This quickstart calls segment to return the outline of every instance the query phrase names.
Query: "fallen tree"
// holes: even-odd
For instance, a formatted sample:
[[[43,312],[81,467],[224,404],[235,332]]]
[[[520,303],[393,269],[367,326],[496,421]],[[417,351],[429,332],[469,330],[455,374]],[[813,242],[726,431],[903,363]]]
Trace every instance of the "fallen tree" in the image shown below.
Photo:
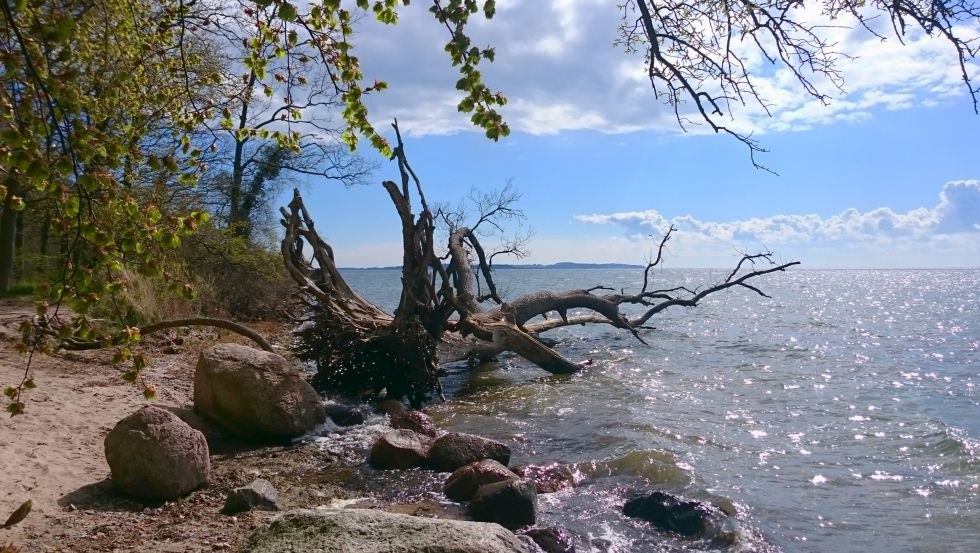
[[[332,247],[320,237],[297,189],[288,207],[281,209],[285,231],[281,251],[287,270],[299,286],[297,298],[302,311],[298,355],[317,364],[316,386],[323,391],[366,396],[386,393],[390,397],[406,397],[414,404],[422,403],[431,392],[440,393],[437,345],[449,342],[472,356],[489,357],[508,350],[552,373],[572,373],[583,365],[565,357],[539,339],[541,333],[570,325],[607,324],[630,333],[637,340],[646,344],[641,332],[653,316],[673,306],[695,307],[707,296],[738,286],[769,297],[750,280],[785,269],[800,262],[774,263],[772,252],[745,254],[723,281],[695,290],[680,286],[667,289],[651,288],[651,270],[661,264],[665,247],[675,230],[672,226],[661,239],[656,256],[647,262],[639,292],[629,294],[601,286],[578,290],[534,292],[506,302],[499,296],[492,267],[493,252],[488,255],[476,232],[481,224],[494,224],[494,217],[513,213],[514,196],[502,197],[500,203],[481,207],[479,220],[469,228],[442,208],[429,207],[420,181],[408,161],[396,121],[394,128],[397,141],[393,156],[399,169],[400,182],[382,182],[401,221],[403,256],[400,303],[392,315],[387,313],[353,291],[337,268]],[[444,255],[438,255],[437,224],[441,220],[448,228]],[[620,308],[631,305],[644,309],[638,316],[628,317]]]

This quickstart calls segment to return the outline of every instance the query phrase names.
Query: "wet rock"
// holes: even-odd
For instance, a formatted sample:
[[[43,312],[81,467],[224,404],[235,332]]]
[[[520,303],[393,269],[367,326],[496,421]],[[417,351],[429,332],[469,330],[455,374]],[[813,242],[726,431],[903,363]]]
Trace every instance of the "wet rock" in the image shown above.
[[[436,437],[438,433],[438,429],[435,425],[430,417],[421,411],[411,410],[396,414],[391,415],[390,423],[393,428],[398,429],[409,429],[419,434]]]
[[[428,461],[432,442],[431,438],[406,429],[399,429],[390,431],[381,436],[375,443],[370,451],[369,462],[373,467],[380,469],[404,469],[422,466]]]
[[[448,498],[458,501],[468,501],[474,496],[479,488],[483,485],[518,478],[507,467],[492,459],[484,459],[461,467],[452,473],[444,485],[444,493]]]
[[[437,438],[433,444],[430,454],[429,465],[437,471],[450,472],[470,463],[484,459],[493,459],[506,466],[509,461],[511,452],[508,446],[500,442],[479,436],[462,433],[447,433]]]
[[[247,486],[235,488],[229,493],[221,513],[229,515],[251,510],[280,511],[277,491],[271,483],[263,479],[256,479]]]
[[[355,406],[341,403],[327,403],[324,406],[326,416],[330,418],[333,423],[343,427],[363,424],[365,420],[365,416],[363,412]]]
[[[121,420],[107,435],[104,442],[105,456],[110,468],[113,485],[123,493],[135,497],[160,500],[179,497],[207,483],[210,467],[208,446],[203,434],[168,411],[152,406],[144,406],[135,413]]]
[[[564,529],[558,528],[531,528],[522,533],[529,537],[534,541],[536,545],[546,553],[575,553],[575,549],[574,540],[571,533]]]
[[[392,416],[398,414],[408,411],[408,409],[402,401],[391,399],[386,399],[378,401],[377,406],[378,411]]]
[[[688,500],[660,491],[656,491],[648,495],[633,498],[627,501],[623,509],[624,514],[631,517],[646,520],[658,528],[679,533],[691,537],[710,537],[723,515],[719,510],[710,504],[692,500]]]
[[[324,408],[316,391],[287,360],[278,355],[237,344],[219,344],[202,352],[195,371],[194,392],[194,404],[195,410],[213,419],[226,429],[246,439],[263,442],[284,442],[310,432],[327,419]]]
[[[425,551],[451,553],[533,553],[533,549],[524,544],[513,534],[498,525],[475,522],[437,519],[389,513],[376,510],[344,509],[339,510],[295,511],[281,516],[267,528],[258,531],[249,538],[242,553],[291,553],[301,551],[315,551],[319,553],[373,553],[402,551],[406,552]]]
[[[538,493],[553,493],[562,489],[575,487],[575,475],[569,467],[555,463],[544,465],[522,465],[514,467],[511,470],[520,477],[534,482]]]
[[[512,479],[481,486],[470,502],[470,514],[474,520],[486,522],[495,522],[511,530],[524,526],[533,525],[536,520],[537,495],[534,484],[528,481],[519,479]]]

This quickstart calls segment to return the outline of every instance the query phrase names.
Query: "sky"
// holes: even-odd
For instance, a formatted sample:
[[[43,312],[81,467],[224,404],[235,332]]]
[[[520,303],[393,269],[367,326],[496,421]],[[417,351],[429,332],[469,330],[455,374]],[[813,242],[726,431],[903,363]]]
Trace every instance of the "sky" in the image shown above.
[[[778,260],[799,260],[808,268],[980,267],[980,123],[949,43],[919,35],[883,41],[866,31],[833,28],[827,31],[839,50],[855,56],[840,63],[846,90],[833,93],[828,106],[809,98],[787,74],[754,55],[749,61],[759,89],[772,106],[771,115],[752,105],[737,109],[728,123],[756,138],[769,152],[756,157],[777,175],[754,168],[744,144],[695,126],[682,132],[669,109],[654,97],[641,59],[612,46],[621,14],[609,0],[499,1],[495,19],[472,23],[470,33],[477,45],[494,45],[497,60],[483,69],[488,86],[505,92],[510,102],[501,111],[513,133],[494,143],[472,128],[466,115],[456,113],[455,73],[442,49],[447,35],[422,6],[410,5],[395,28],[364,21],[355,40],[366,76],[386,80],[390,90],[369,99],[370,118],[380,129],[397,116],[410,161],[421,179],[430,202],[456,203],[476,190],[489,191],[509,185],[522,196],[519,204],[533,233],[526,258],[506,262],[549,263],[562,261],[643,263],[671,223],[678,229],[667,250],[666,267],[727,267],[744,252],[773,251]],[[396,165],[373,154],[365,142],[358,151],[380,164],[366,185],[349,188],[305,178],[297,182],[321,231],[334,247],[340,267],[399,265],[401,256],[398,217],[379,182],[398,177]],[[963,36],[980,37],[980,25],[962,27]],[[969,68],[980,79],[980,65]]]

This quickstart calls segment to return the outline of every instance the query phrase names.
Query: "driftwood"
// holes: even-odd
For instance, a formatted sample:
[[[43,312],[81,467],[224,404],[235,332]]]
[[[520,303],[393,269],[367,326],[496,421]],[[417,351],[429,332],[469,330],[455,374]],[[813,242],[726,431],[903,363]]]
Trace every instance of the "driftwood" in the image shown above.
[[[799,262],[775,264],[771,252],[744,255],[723,281],[703,288],[651,289],[651,270],[662,262],[664,249],[675,230],[672,226],[662,238],[657,253],[646,265],[639,293],[615,293],[604,285],[581,290],[535,292],[506,302],[499,296],[491,263],[496,251],[488,254],[475,229],[498,213],[513,213],[508,205],[487,207],[474,227],[465,227],[439,209],[434,212],[427,203],[420,181],[408,161],[397,123],[393,125],[397,142],[393,157],[399,168],[401,182],[383,181],[401,223],[403,250],[400,302],[394,314],[388,314],[352,291],[336,268],[332,249],[318,234],[297,190],[288,209],[281,209],[286,234],[281,247],[286,267],[299,286],[298,300],[307,313],[306,354],[318,362],[319,372],[342,373],[349,390],[358,382],[356,370],[371,372],[363,391],[402,393],[405,384],[390,386],[390,377],[402,371],[428,376],[431,388],[438,389],[438,361],[434,355],[436,343],[470,344],[473,356],[486,357],[508,350],[552,373],[572,373],[584,365],[568,359],[538,339],[539,334],[569,325],[607,324],[626,331],[645,344],[640,332],[654,315],[672,306],[695,307],[707,296],[737,286],[769,297],[751,282],[754,278],[787,269]],[[419,355],[406,357],[405,351],[388,351],[417,366],[408,369],[393,364],[374,366],[386,356],[376,348],[383,336],[385,347],[423,348]],[[444,248],[435,242],[437,219],[450,225],[443,257],[436,253]],[[344,354],[325,354],[323,350],[342,346],[351,351],[364,349],[372,358],[367,360]],[[623,305],[643,306],[644,312],[631,319],[620,310]],[[319,344],[310,342],[311,337],[318,337]]]

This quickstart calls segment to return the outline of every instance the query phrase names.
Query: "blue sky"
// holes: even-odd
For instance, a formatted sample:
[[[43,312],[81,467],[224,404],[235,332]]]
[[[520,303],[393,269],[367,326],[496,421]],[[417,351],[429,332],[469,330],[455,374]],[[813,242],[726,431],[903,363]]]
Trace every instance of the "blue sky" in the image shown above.
[[[396,116],[406,137],[406,150],[432,201],[458,202],[474,189],[491,190],[511,183],[522,195],[521,205],[534,232],[526,262],[582,261],[643,263],[655,236],[672,223],[680,229],[668,252],[667,267],[715,267],[731,265],[741,251],[770,250],[811,267],[980,267],[980,121],[960,80],[948,45],[916,35],[904,46],[856,32],[835,30],[841,49],[861,56],[842,64],[846,92],[835,94],[829,107],[808,99],[782,75],[759,62],[760,87],[776,106],[770,117],[750,106],[740,110],[733,123],[756,137],[771,152],[758,158],[779,176],[753,169],[744,146],[727,136],[680,131],[642,78],[643,62],[611,47],[619,12],[607,2],[595,0],[554,0],[530,3],[498,2],[498,17],[472,29],[476,39],[497,46],[497,61],[485,71],[489,86],[503,90],[511,102],[502,112],[514,133],[496,144],[469,128],[467,118],[455,112],[455,76],[440,47],[445,35],[423,9],[409,9],[397,28],[364,27],[358,41],[367,76],[386,79],[392,88],[370,102],[372,118],[380,127]],[[299,182],[318,225],[334,246],[340,266],[397,265],[400,259],[398,220],[379,181],[398,178],[396,166],[383,160],[370,185],[348,189],[314,180]],[[980,29],[965,27],[964,31],[980,37]]]

